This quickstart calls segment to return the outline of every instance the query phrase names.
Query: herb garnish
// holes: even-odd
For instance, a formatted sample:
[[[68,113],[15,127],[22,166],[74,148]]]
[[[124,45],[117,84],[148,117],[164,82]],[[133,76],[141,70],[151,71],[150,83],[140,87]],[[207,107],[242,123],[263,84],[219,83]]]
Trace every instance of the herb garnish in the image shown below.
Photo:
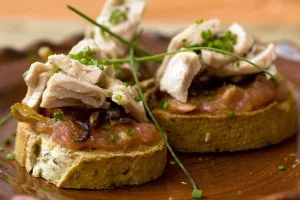
[[[114,25],[116,25],[127,20],[128,19],[127,14],[119,9],[115,9],[111,14],[110,19],[109,17],[109,22]]]
[[[132,128],[128,128],[127,133],[128,136],[133,136],[133,129]]]
[[[0,147],[0,152],[4,152],[4,147]]]
[[[129,85],[129,83],[125,82],[122,84],[127,88]]]
[[[113,97],[117,100],[121,100],[122,99],[122,95],[121,94],[117,94]]]
[[[136,95],[138,96],[134,96],[136,97],[134,98],[136,102],[140,102],[142,100],[140,96],[141,95]]]
[[[167,140],[165,133],[156,119],[153,114],[145,98],[139,83],[138,77],[135,65],[134,53],[134,49],[132,46],[130,49],[130,65],[134,80],[136,84],[137,91],[141,98],[145,108],[148,114],[159,132],[170,153],[179,166],[185,174],[187,177],[193,188],[193,193],[198,193],[201,191],[202,193],[202,190],[198,190],[197,186],[195,182],[189,173],[185,168],[175,153]],[[194,197],[197,198],[197,196]]]
[[[170,103],[167,101],[163,101],[165,102],[161,102],[160,107],[162,109],[168,110],[170,106]]]
[[[10,146],[11,144],[11,140],[8,138],[4,138],[4,141],[3,142],[5,146]]]
[[[207,50],[216,52],[227,55],[232,56],[238,59],[246,62],[268,75],[274,80],[276,80],[276,77],[271,73],[267,70],[255,63],[243,57],[228,51],[220,49],[209,47],[204,47],[196,46],[194,47],[190,47],[182,49],[176,51],[168,52],[160,54],[153,55],[151,56],[147,56],[134,58],[134,61],[137,62],[157,61],[161,61],[165,56],[172,55],[182,52],[196,51],[201,50]],[[126,63],[130,62],[130,59],[128,58],[122,58],[118,59],[114,59],[108,60],[110,59],[105,59],[101,60],[102,63],[107,64]]]
[[[131,47],[131,42],[130,42],[118,35],[113,32],[107,27],[98,23],[94,20],[86,15],[75,8],[69,5],[66,7],[69,9],[80,16],[88,21],[94,25],[98,27],[103,31],[108,33],[115,38],[121,42],[129,47]],[[151,55],[151,53],[150,53],[139,46],[135,44],[132,46],[138,54],[143,55]]]
[[[89,46],[85,46],[83,50],[75,54],[70,54],[69,57],[74,60],[76,60],[85,65],[91,65],[96,66],[101,70],[105,69],[104,68],[103,64],[101,64],[98,60],[93,58],[93,57],[96,53],[95,50],[91,50]]]
[[[6,155],[6,159],[9,160],[14,160],[14,155],[11,153],[7,153]]]
[[[280,171],[284,171],[285,170],[285,166],[284,165],[280,165],[279,167],[278,165],[278,170]]]
[[[12,113],[10,113],[8,114],[0,120],[0,126],[4,125],[6,123],[12,118]]]
[[[231,117],[235,116],[236,114],[233,110],[229,109],[228,108],[225,112],[225,114],[226,114]]]
[[[65,120],[64,119],[64,114],[59,112],[57,112],[53,114],[54,120],[56,122]]]
[[[201,32],[201,35],[204,40],[204,44],[200,46],[215,48],[231,52],[235,51],[233,46],[237,43],[237,35],[232,33],[231,31],[228,31],[224,34],[220,36],[214,35],[212,33],[210,29],[209,29],[206,31]]]

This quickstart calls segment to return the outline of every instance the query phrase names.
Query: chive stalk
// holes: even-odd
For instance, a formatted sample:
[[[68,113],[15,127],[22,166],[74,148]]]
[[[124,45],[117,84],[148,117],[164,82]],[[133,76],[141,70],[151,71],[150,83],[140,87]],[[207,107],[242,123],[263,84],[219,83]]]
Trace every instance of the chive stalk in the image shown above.
[[[12,113],[10,113],[8,114],[0,120],[0,126],[4,125],[6,123],[12,118]]]
[[[145,98],[141,89],[135,65],[134,52],[134,48],[131,47],[130,50],[130,65],[133,76],[139,96],[140,96],[146,110],[154,124],[158,130],[168,149],[170,153],[176,162],[185,174],[191,184],[193,189],[193,194],[195,190],[196,191],[199,191],[196,184],[194,180],[191,176],[190,174],[183,165],[180,160],[175,153],[170,145],[167,140],[167,138],[163,130],[158,122],[154,116]]]
[[[94,20],[77,9],[69,5],[67,5],[68,10],[69,9],[80,16],[88,21],[94,25],[100,28],[102,31],[107,33],[119,40],[119,41],[123,43],[129,47],[132,45],[131,43],[122,37],[118,35],[113,32],[107,27],[98,23]],[[137,53],[144,55],[150,55],[152,54],[137,45],[134,44],[133,48],[135,49]]]
[[[137,62],[159,61],[161,61],[165,56],[172,55],[182,52],[187,52],[191,51],[204,50],[214,51],[219,53],[227,55],[232,56],[238,59],[246,62],[260,70],[266,74],[267,74],[274,80],[276,80],[276,77],[271,73],[262,67],[251,61],[245,58],[234,53],[228,51],[210,47],[202,47],[196,46],[198,47],[190,47],[182,49],[175,51],[159,54],[148,56],[134,58],[134,61]],[[100,61],[104,63],[105,64],[113,64],[128,63],[130,62],[130,58],[122,58],[118,59],[112,59],[110,60],[106,59]]]

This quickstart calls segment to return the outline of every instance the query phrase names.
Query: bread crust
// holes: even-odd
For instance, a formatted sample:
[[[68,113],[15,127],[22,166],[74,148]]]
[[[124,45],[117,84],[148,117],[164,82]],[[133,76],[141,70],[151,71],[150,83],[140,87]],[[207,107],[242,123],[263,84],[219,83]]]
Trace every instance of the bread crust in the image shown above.
[[[116,186],[129,185],[136,185],[144,183],[157,178],[163,173],[166,163],[166,147],[163,141],[155,145],[143,150],[136,150],[128,152],[110,152],[101,150],[83,151],[73,151],[62,147],[52,141],[51,137],[44,134],[39,134],[33,131],[27,123],[18,122],[17,133],[15,147],[15,153],[17,162],[35,177],[41,177],[54,184],[58,187],[78,189],[98,189],[111,188]]]
[[[269,145],[278,143],[295,134],[297,129],[297,108],[292,87],[289,87],[289,94],[286,100],[280,103],[274,102],[266,107],[255,111],[242,113],[232,117],[224,115],[193,114],[172,114],[166,110],[160,109],[154,110],[154,113],[162,127],[167,130],[168,140],[176,151],[185,152],[195,152],[202,153],[209,152],[240,151],[259,148]]]

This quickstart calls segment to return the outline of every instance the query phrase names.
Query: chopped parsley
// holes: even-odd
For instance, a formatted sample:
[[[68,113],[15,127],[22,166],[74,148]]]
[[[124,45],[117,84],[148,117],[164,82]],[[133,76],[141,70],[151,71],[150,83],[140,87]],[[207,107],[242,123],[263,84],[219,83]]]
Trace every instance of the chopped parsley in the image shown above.
[[[103,64],[100,63],[100,61],[92,57],[96,54],[96,52],[95,50],[91,50],[89,46],[85,46],[83,50],[75,54],[70,54],[69,57],[74,60],[76,60],[85,65],[91,65],[96,66],[101,70],[105,69],[104,68]]]
[[[203,196],[203,191],[198,189],[194,189],[192,193],[192,198],[199,199],[201,199]]]
[[[133,129],[132,128],[128,128],[127,133],[128,136],[133,136]]]
[[[279,167],[278,165],[278,170],[280,171],[284,171],[285,170],[285,166],[284,165],[280,165]]]
[[[7,153],[6,155],[6,159],[9,160],[14,160],[14,155],[11,153]]]
[[[113,97],[117,100],[121,100],[122,99],[122,95],[118,94],[117,94]]]
[[[4,142],[3,140],[4,145],[9,146],[11,145],[11,140],[8,138],[4,138]]]
[[[55,122],[62,121],[64,120],[64,116],[63,113],[57,112],[55,114],[54,112],[53,118],[54,116],[54,120]]]
[[[228,31],[219,36],[217,35],[213,35],[212,31],[209,29],[206,31],[201,32],[201,37],[203,38],[204,42],[205,43],[201,46],[215,48],[222,50],[228,51],[230,52],[234,52],[234,48],[233,47],[237,42],[237,35],[232,33],[231,31]]]
[[[139,102],[143,99],[139,96],[141,95],[136,95],[138,96],[134,96],[136,97],[134,98],[136,102]]]
[[[121,71],[120,66],[119,64],[113,64],[113,65],[115,72],[115,78],[119,79],[121,75]]]
[[[225,111],[225,115],[226,114],[231,117],[235,116],[236,114],[233,110],[229,109]]]
[[[4,152],[4,147],[0,147],[0,152]]]
[[[111,14],[110,19],[109,17],[109,22],[114,25],[116,25],[127,20],[128,19],[127,14],[119,9],[115,9]]]
[[[124,82],[123,85],[127,88],[129,85],[127,82]]]
[[[59,67],[55,67],[54,72],[54,73],[58,73],[59,72],[63,70]]]
[[[16,131],[11,134],[13,135],[11,136],[16,137],[17,132]]]
[[[110,134],[110,139],[112,142],[116,142],[116,135],[114,134]]]
[[[162,102],[161,101],[160,108],[167,110],[169,109],[170,105],[170,103],[166,101]]]

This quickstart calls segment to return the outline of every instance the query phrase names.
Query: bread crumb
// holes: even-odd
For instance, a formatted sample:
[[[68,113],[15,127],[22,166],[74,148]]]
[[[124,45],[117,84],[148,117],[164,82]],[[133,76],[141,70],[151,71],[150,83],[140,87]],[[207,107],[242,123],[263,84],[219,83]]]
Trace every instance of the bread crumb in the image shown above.
[[[205,136],[205,141],[204,139],[205,143],[209,142],[210,138],[210,132],[207,132]]]
[[[241,195],[242,193],[242,191],[240,189],[238,192],[238,195]]]
[[[173,161],[173,160],[169,162],[171,165],[175,165],[176,164],[175,161]]]

